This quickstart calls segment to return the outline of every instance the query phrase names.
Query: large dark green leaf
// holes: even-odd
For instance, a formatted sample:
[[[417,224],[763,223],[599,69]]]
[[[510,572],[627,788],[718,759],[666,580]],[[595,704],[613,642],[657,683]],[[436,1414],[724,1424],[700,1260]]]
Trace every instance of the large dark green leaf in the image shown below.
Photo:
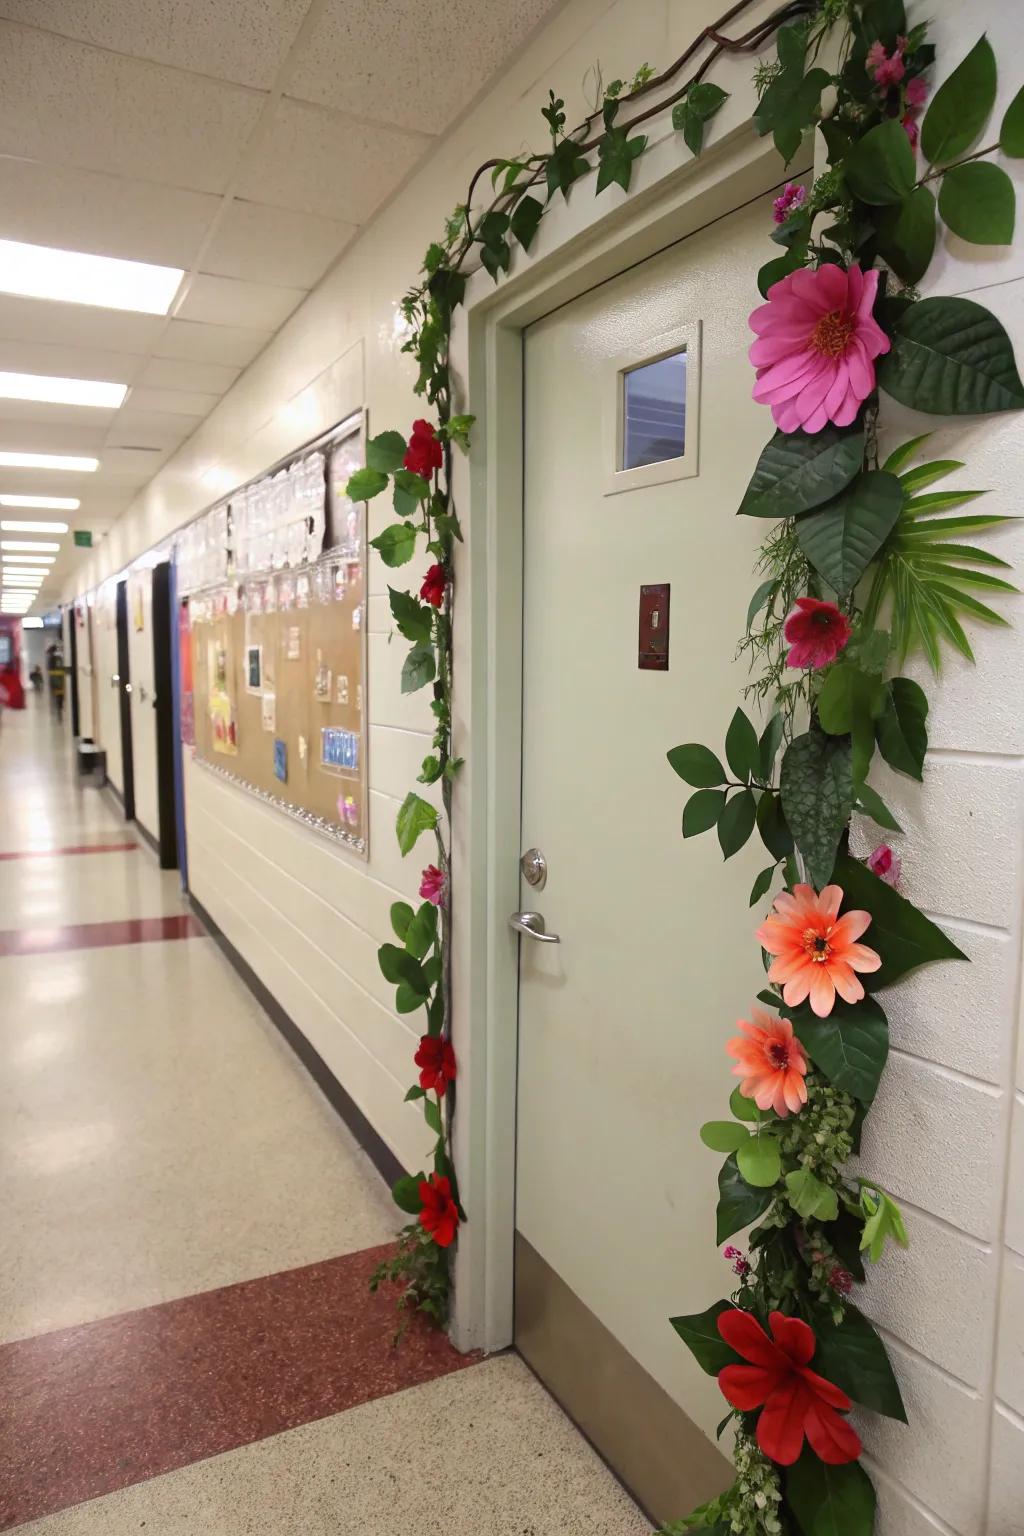
[[[412,646],[405,659],[401,675],[401,693],[406,694],[414,693],[434,680],[436,669],[435,655],[432,644],[428,642],[419,642]]]
[[[345,494],[351,501],[366,501],[381,493],[388,485],[388,476],[382,472],[368,467],[364,467],[355,471],[346,483]]]
[[[860,786],[867,775],[874,747],[876,718],[884,708],[886,693],[881,677],[845,662],[839,662],[829,669],[818,699],[818,716],[822,729],[832,736],[850,735],[852,739],[851,772],[855,784]]]
[[[709,82],[697,82],[689,87],[684,98],[673,106],[672,117],[673,128],[682,131],[686,144],[694,155],[699,155],[702,149],[705,124],[724,104],[729,95],[719,86]]]
[[[933,257],[936,235],[935,200],[930,188],[923,186],[914,189],[901,203],[878,209],[875,218],[878,252],[905,283],[916,284],[925,274]]]
[[[719,816],[717,830],[720,845],[725,859],[730,858],[746,844],[754,828],[756,812],[756,801],[753,793],[749,788],[737,793],[729,800]]]
[[[847,1302],[844,1320],[837,1327],[819,1329],[812,1368],[825,1378],[841,1388],[852,1399],[863,1406],[905,1423],[907,1419],[899,1387],[883,1344],[871,1323],[855,1306]]]
[[[821,1462],[808,1444],[797,1463],[785,1474],[785,1499],[799,1525],[802,1536],[874,1536],[876,1497],[872,1483],[859,1461],[833,1466]]]
[[[717,1241],[720,1245],[736,1233],[756,1221],[767,1211],[773,1200],[771,1191],[752,1188],[740,1175],[735,1154],[727,1158],[719,1174],[719,1199],[717,1209]]]
[[[916,177],[914,155],[906,133],[898,119],[889,118],[870,130],[856,142],[844,162],[845,179],[851,191],[863,202],[873,205],[900,204],[912,191]]]
[[[774,518],[788,517],[809,511],[836,497],[861,470],[864,454],[864,433],[860,426],[844,429],[827,426],[816,434],[777,432],[763,450],[738,511],[740,515]]]
[[[1000,148],[1003,154],[1012,158],[1024,157],[1024,87],[1014,97],[1003,118],[1000,134]]]
[[[758,737],[752,724],[741,708],[737,708],[727,730],[725,745],[727,762],[737,780],[745,782],[760,775],[760,758]]]
[[[726,782],[726,774],[718,759],[709,749],[698,743],[688,743],[672,749],[667,753],[668,761],[675,772],[687,783],[696,788],[716,787]]]
[[[544,204],[527,193],[521,197],[517,203],[510,220],[510,232],[524,249],[529,249],[544,211]]]
[[[845,893],[845,909],[864,909],[872,914],[872,924],[861,940],[880,955],[883,963],[879,971],[861,978],[872,991],[891,984],[913,968],[930,961],[968,958],[942,931],[889,885],[876,877],[863,863],[845,854],[836,861],[834,877]]]
[[[732,1304],[724,1299],[715,1303],[703,1313],[670,1318],[671,1325],[690,1350],[699,1365],[707,1374],[716,1376],[727,1365],[740,1362],[740,1357],[725,1341],[717,1329],[717,1319],[724,1312],[732,1310]]]
[[[407,1214],[418,1215],[422,1207],[422,1201],[420,1197],[419,1186],[424,1179],[424,1175],[420,1174],[415,1176],[404,1175],[398,1179],[392,1188],[392,1197],[396,1205]]]
[[[1015,189],[1007,173],[999,167],[987,162],[977,161],[959,165],[948,170],[943,177],[938,202],[940,216],[953,233],[972,243],[986,245],[1003,245],[1012,242],[1015,219]]]
[[[766,848],[776,861],[787,858],[793,851],[794,845],[793,837],[786,822],[779,795],[767,791],[761,797],[758,803],[756,820],[759,833]]]
[[[400,591],[389,586],[388,590],[391,611],[399,632],[414,644],[428,641],[432,635],[434,611],[430,606],[423,603],[407,592]]]
[[[882,388],[897,400],[917,410],[939,414],[978,414],[1024,407],[1024,386],[1017,371],[1012,344],[1003,326],[987,309],[971,300],[957,297],[934,297],[913,304],[904,310],[896,324],[891,352],[880,359],[877,378]]]
[[[389,474],[401,467],[406,451],[406,441],[399,432],[391,430],[380,434],[368,441],[366,447],[366,467]]]
[[[832,738],[815,728],[791,742],[783,759],[781,774],[781,799],[787,824],[806,863],[809,880],[819,889],[830,881],[840,837],[849,819],[854,802],[850,743],[843,738]]]
[[[642,135],[630,139],[626,129],[613,127],[608,130],[598,143],[598,174],[596,186],[597,194],[613,183],[628,191],[634,162],[646,148],[647,138]]]
[[[393,568],[406,563],[411,559],[415,549],[416,533],[414,527],[406,523],[391,525],[370,541],[372,547],[377,550],[386,565]]]
[[[435,808],[416,794],[410,790],[400,808],[396,820],[396,833],[400,849],[403,856],[407,855],[423,832],[434,829],[437,824],[437,812]]]
[[[699,789],[687,801],[683,811],[682,822],[682,831],[684,838],[701,834],[717,824],[726,801],[726,791],[719,789]]]
[[[895,769],[920,781],[923,774],[923,765],[928,741],[926,724],[928,711],[927,697],[917,683],[905,678],[893,678],[887,686],[887,695],[884,711],[876,723],[876,734],[882,757]]]
[[[801,547],[812,565],[837,593],[844,596],[851,591],[897,521],[905,496],[898,478],[882,470],[862,473],[838,496],[825,506],[798,519],[795,530]]]
[[[888,1056],[889,1032],[885,1014],[873,998],[867,997],[857,1004],[848,1004],[837,998],[831,1014],[825,1019],[817,1018],[806,1004],[795,1009],[783,1008],[793,1022],[794,1030],[813,1061],[835,1086],[865,1104],[872,1104]],[[870,946],[873,929],[869,929],[863,942]]]
[[[995,56],[987,38],[983,36],[936,92],[929,106],[921,127],[920,144],[923,155],[931,164],[948,164],[969,149],[986,123],[995,101],[997,77]]]

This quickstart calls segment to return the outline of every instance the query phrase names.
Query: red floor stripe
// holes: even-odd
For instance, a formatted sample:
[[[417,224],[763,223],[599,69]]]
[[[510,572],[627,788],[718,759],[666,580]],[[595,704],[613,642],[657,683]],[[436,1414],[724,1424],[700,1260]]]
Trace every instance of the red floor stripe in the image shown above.
[[[0,1530],[22,1523],[476,1363],[480,1356],[459,1356],[445,1337],[414,1317],[398,1348],[394,1348],[395,1294],[389,1287],[371,1296],[367,1280],[390,1246],[342,1257],[0,1347],[0,1398],[5,1430],[0,1439]]]
[[[0,852],[0,861],[17,860],[63,856],[130,851],[137,850],[138,844],[134,842],[120,842],[107,844],[60,846],[37,849],[4,852]]]
[[[0,956],[21,956],[35,954],[203,936],[206,931],[192,914],[178,914],[167,916],[70,925],[49,928],[0,930]]]

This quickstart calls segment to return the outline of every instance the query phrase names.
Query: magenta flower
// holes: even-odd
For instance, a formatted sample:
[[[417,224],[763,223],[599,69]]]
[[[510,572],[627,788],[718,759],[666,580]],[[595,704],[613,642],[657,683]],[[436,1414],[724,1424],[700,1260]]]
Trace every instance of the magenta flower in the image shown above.
[[[855,262],[848,271],[830,262],[815,270],[803,269],[788,275],[768,289],[768,302],[754,310],[748,322],[758,337],[748,353],[758,373],[752,397],[770,406],[776,425],[784,432],[819,432],[829,421],[840,426],[850,425],[875,385],[875,357],[888,351],[891,343],[872,316],[880,275],[875,269],[864,273]]]
[[[878,846],[867,859],[867,868],[880,879],[897,889],[900,880],[902,866],[900,858],[888,844],[883,843]]]
[[[919,136],[919,131],[916,116],[913,112],[909,111],[900,120],[912,148],[916,148]]]
[[[876,85],[884,90],[899,83],[905,75],[905,67],[903,56],[906,45],[906,39],[900,37],[892,55],[887,55],[881,42],[877,41],[871,45],[866,57],[866,65],[868,72],[872,74]]]
[[[751,1267],[749,1262],[742,1251],[731,1245],[724,1248],[723,1257],[730,1263],[734,1273],[740,1278],[744,1278],[749,1274]]]
[[[773,214],[774,222],[778,225],[784,223],[791,213],[802,205],[806,197],[806,190],[804,186],[788,182],[783,192],[773,203]]]
[[[911,107],[919,108],[925,104],[929,94],[929,86],[922,76],[915,76],[908,81],[905,87],[904,94],[906,104]]]
[[[784,638],[790,645],[786,665],[798,669],[820,669],[830,664],[847,645],[851,631],[850,621],[833,603],[803,596],[797,600],[784,625]]]
[[[446,886],[446,879],[444,874],[437,866],[429,865],[422,873],[419,895],[424,900],[432,903],[436,906],[441,906],[444,902]]]

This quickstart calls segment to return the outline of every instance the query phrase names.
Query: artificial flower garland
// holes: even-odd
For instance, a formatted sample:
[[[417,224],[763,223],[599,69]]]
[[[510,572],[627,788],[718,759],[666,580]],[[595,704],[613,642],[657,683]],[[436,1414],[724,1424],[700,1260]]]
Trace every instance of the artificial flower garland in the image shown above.
[[[755,127],[790,161],[810,128],[823,134],[829,167],[809,189],[789,182],[772,207],[778,253],[757,275],[763,302],[751,315],[754,398],[770,407],[777,430],[761,456],[739,512],[772,520],[740,650],[752,663],[750,695],[770,713],[761,734],[738,708],[725,738],[728,773],[715,753],[694,742],[669,751],[669,764],[694,790],[683,812],[684,837],[715,829],[727,859],[757,832],[772,858],[751,891],[752,907],[782,882],[755,937],[764,950],[768,985],[726,1049],[736,1064],[731,1120],[708,1122],[700,1136],[727,1159],[719,1175],[718,1242],[749,1228],[748,1251],[724,1247],[739,1286],[704,1313],[670,1321],[730,1405],[737,1479],[729,1490],[665,1532],[707,1529],[719,1536],[869,1536],[876,1502],[847,1413],[856,1405],[904,1419],[903,1402],[881,1339],[850,1297],[889,1242],[907,1245],[899,1207],[876,1183],[846,1172],[886,1064],[889,1026],[875,995],[925,960],[967,958],[899,892],[900,858],[884,843],[863,863],[848,852],[851,817],[901,830],[868,776],[875,749],[894,770],[921,780],[927,743],[927,697],[914,681],[890,674],[917,648],[939,673],[942,642],[973,660],[962,617],[1005,622],[977,596],[1015,590],[992,571],[1006,563],[961,538],[1007,519],[951,513],[982,493],[925,490],[957,464],[916,462],[923,437],[878,458],[881,394],[941,416],[1021,408],[1024,394],[1008,336],[992,315],[971,300],[916,297],[935,245],[937,214],[951,231],[978,244],[1005,244],[1013,235],[1014,193],[1008,177],[984,155],[1024,156],[1024,91],[1006,113],[997,145],[971,151],[995,101],[995,59],[984,37],[925,108],[934,53],[923,25],[908,27],[901,0],[794,0],[735,40],[721,32],[751,1],[741,0],[660,76],[644,66],[629,85],[612,81],[596,111],[571,134],[554,92],[543,111],[552,139],[549,153],[487,163],[424,260],[424,279],[402,302],[423,392],[439,417],[373,439],[347,493],[367,501],[391,486],[398,520],[371,541],[389,567],[411,560],[421,533],[433,558],[418,595],[388,589],[396,627],[411,643],[402,690],[433,684],[436,736],[419,781],[442,784],[442,811],[412,791],[398,813],[401,852],[434,830],[438,859],[423,871],[420,909],[396,902],[391,915],[397,941],[379,950],[400,1013],[426,1009],[427,1029],[414,1056],[420,1079],[410,1089],[436,1138],[433,1172],[399,1180],[394,1199],[414,1218],[377,1278],[403,1281],[402,1301],[444,1321],[451,1293],[447,1256],[464,1215],[448,1150],[456,1063],[449,1036],[450,790],[461,763],[451,755],[452,551],[460,532],[450,495],[451,445],[467,446],[472,417],[453,415],[448,341],[472,254],[496,278],[509,266],[512,240],[528,249],[546,207],[598,164],[596,190],[628,183],[647,142],[631,130],[666,107],[693,154],[726,94],[703,77],[722,53],[757,49],[777,33],[777,61],[758,67]],[[703,45],[707,56],[671,97],[621,123],[620,107],[672,82]],[[823,39],[838,31],[839,67],[831,73],[817,63]],[[490,168],[495,196],[481,213],[472,207],[480,174]],[[917,145],[931,168],[918,177]]]

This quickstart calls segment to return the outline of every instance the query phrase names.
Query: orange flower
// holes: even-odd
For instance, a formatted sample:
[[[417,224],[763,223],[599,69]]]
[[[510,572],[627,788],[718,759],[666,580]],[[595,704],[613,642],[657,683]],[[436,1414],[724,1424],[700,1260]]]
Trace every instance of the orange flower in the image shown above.
[[[726,1051],[738,1061],[732,1072],[741,1079],[740,1092],[744,1098],[752,1098],[761,1111],[773,1110],[782,1118],[800,1109],[808,1099],[804,1079],[807,1069],[806,1055],[800,1042],[794,1036],[791,1022],[755,1006],[753,1010],[753,1022],[741,1019],[737,1025],[749,1039],[738,1035],[728,1042]]]
[[[877,972],[882,960],[874,950],[856,942],[872,922],[869,912],[854,910],[837,917],[844,893],[836,884],[827,886],[817,895],[809,885],[797,884],[791,893],[783,892],[775,900],[774,909],[755,935],[765,950],[776,958],[767,973],[770,980],[783,983],[783,997],[788,1006],[796,1006],[809,998],[812,1011],[819,1017],[827,1017],[833,1009],[836,993],[852,1004],[864,998],[864,989],[855,972]]]

